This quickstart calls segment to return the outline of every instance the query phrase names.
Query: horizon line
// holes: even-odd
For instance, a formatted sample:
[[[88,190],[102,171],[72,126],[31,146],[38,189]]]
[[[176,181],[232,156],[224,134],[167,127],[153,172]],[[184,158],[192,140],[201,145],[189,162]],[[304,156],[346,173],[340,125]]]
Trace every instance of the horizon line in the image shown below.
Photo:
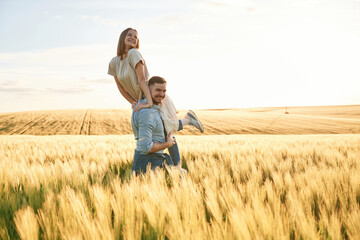
[[[359,104],[342,104],[338,105],[334,104],[328,105],[303,105],[281,106],[262,106],[250,107],[228,108],[202,108],[194,109],[192,110],[216,111],[233,110],[250,109],[254,109],[275,108],[285,108],[289,109],[291,108],[295,108],[326,107],[339,107],[356,106],[360,106],[360,102]],[[72,111],[81,110],[127,110],[131,111],[131,109],[125,108],[65,108],[63,109],[49,109],[35,110],[13,111],[7,111],[1,112],[0,110],[0,114],[18,113],[29,112],[53,111],[63,111],[74,110]],[[179,111],[188,110],[186,109],[176,109]]]

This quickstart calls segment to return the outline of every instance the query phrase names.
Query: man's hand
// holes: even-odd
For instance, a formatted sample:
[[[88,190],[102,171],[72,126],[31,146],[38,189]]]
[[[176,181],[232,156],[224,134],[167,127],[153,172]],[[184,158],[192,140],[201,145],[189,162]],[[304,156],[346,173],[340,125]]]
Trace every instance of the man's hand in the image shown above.
[[[137,105],[134,111],[136,111],[134,112],[138,111],[143,108],[150,108],[153,106],[151,104],[147,103],[141,103]]]
[[[171,132],[167,135],[167,139],[166,143],[168,144],[168,148],[169,147],[173,146],[176,142],[174,141],[176,141],[175,137],[174,137],[172,132]]]
[[[154,142],[152,147],[148,153],[152,153],[157,152],[166,148],[172,147],[175,143],[176,145],[176,140],[174,136],[173,137],[173,133],[169,133],[167,136],[167,140],[166,142],[158,143]]]

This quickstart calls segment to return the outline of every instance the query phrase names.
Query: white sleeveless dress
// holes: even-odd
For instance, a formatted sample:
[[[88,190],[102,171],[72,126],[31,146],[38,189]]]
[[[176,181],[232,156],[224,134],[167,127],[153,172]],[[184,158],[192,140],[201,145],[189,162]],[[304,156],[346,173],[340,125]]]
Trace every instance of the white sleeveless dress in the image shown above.
[[[129,94],[132,97],[137,100],[143,98],[143,95],[139,85],[135,70],[135,65],[141,61],[144,65],[145,69],[145,81],[148,82],[149,78],[149,73],[145,61],[140,53],[137,49],[133,48],[128,51],[127,59],[123,59],[119,56],[112,58],[109,64],[108,73],[109,75],[116,76],[119,82]],[[176,113],[176,109],[170,97],[166,94],[165,98],[160,106],[160,114],[163,120],[166,133],[172,132],[176,132],[179,126],[179,122]]]

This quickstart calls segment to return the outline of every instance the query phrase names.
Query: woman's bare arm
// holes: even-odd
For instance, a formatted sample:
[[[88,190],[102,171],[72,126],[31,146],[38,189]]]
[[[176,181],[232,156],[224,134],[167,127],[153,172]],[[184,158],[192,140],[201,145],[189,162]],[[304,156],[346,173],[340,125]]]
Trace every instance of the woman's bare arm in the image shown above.
[[[142,108],[151,108],[153,104],[152,98],[151,96],[149,87],[145,81],[145,69],[144,65],[141,61],[139,62],[138,62],[135,68],[135,71],[138,79],[138,83],[140,88],[144,94],[146,98],[148,103],[143,103],[138,105],[135,110],[136,111],[140,110]]]

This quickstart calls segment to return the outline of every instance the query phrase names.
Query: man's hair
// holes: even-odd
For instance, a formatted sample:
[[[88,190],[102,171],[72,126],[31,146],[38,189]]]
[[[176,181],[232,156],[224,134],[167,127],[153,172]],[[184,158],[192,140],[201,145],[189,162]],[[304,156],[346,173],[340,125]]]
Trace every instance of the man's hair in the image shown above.
[[[165,84],[167,83],[165,79],[161,77],[157,76],[154,76],[150,78],[148,82],[149,87],[150,86],[156,84],[154,83]]]

